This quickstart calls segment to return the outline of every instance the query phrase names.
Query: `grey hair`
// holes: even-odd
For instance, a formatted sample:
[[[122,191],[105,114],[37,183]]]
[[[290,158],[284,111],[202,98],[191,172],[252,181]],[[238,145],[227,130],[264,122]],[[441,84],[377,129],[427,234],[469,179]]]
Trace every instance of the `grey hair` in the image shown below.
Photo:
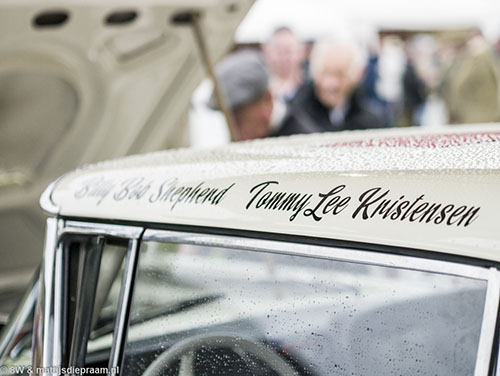
[[[328,39],[320,40],[315,43],[312,49],[310,57],[310,73],[313,78],[317,77],[324,63],[326,53],[332,51],[337,51],[340,49],[345,49],[349,51],[352,56],[352,63],[350,71],[354,76],[358,75],[363,70],[366,65],[367,59],[367,54],[365,49],[353,39],[346,39],[330,38]]]

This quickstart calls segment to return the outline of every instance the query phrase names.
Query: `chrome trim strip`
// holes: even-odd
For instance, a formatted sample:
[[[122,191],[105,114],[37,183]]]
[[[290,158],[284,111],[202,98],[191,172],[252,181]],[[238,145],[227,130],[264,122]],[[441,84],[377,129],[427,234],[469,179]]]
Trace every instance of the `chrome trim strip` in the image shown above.
[[[102,224],[86,222],[72,221],[67,221],[65,226],[60,233],[60,237],[69,234],[78,234],[92,236],[96,236],[100,235],[128,239],[138,239],[145,230],[141,227],[127,226],[107,224]]]
[[[65,331],[64,322],[64,296],[65,292],[64,277],[65,273],[64,256],[64,244],[61,240],[65,235],[106,236],[128,239],[133,239],[136,248],[138,248],[138,239],[143,232],[143,228],[73,221],[65,221],[54,218],[47,219],[44,255],[39,282],[39,295],[36,307],[33,333],[33,348],[32,363],[33,369],[42,368],[47,371],[38,374],[43,375],[55,375],[58,368],[62,366],[63,359]],[[127,333],[125,327],[123,333]]]
[[[336,247],[334,256],[329,247],[276,241],[233,237],[220,235],[210,235],[147,229],[144,234],[142,241],[155,241],[213,246],[228,248],[236,248],[244,250],[258,250],[281,254],[324,258],[333,260],[354,262],[365,264],[393,267],[404,269],[434,272],[442,274],[460,276],[482,280],[488,280],[488,270],[480,267],[444,261],[424,259],[415,257],[380,253],[372,251],[356,250]]]
[[[113,341],[110,355],[109,364],[110,374],[115,376],[118,372],[118,367],[122,367],[123,355],[127,334],[130,310],[132,301],[133,287],[136,278],[137,264],[140,242],[136,239],[129,241],[129,247],[126,261],[126,265],[122,280],[119,303],[113,337]]]
[[[74,321],[69,323],[73,327],[69,355],[68,366],[79,368],[84,367],[88,340],[93,316],[95,299],[102,254],[104,246],[104,237],[92,237],[82,244],[80,269],[78,273],[77,286],[77,299],[75,308]]]
[[[500,275],[498,270],[491,268],[489,271],[488,286],[485,301],[485,307],[481,329],[481,334],[478,347],[476,367],[474,374],[476,376],[488,375],[491,356],[498,314],[498,310],[500,302]]]
[[[62,273],[60,272],[62,252],[62,247],[58,245],[58,235],[60,228],[64,226],[64,222],[51,217],[47,221],[44,253],[40,278],[40,290],[35,315],[34,325],[33,344],[32,365],[34,370],[40,367],[57,366],[61,366],[62,358],[62,353],[61,351],[63,343],[62,332],[62,310],[63,301],[56,302],[56,298],[62,293],[58,290],[63,287]],[[43,372],[42,375],[50,374],[50,372]]]
[[[64,252],[63,245],[59,244],[57,248],[55,257],[54,278],[54,315],[53,319],[56,324],[54,326],[54,336],[55,340],[53,346],[54,357],[57,357],[58,363],[62,364],[65,329],[63,326],[64,320],[64,294],[65,289],[64,282],[65,284],[64,275],[64,266],[63,262]]]
[[[198,234],[148,229],[144,232],[143,241],[154,241],[234,248],[245,250],[255,250],[282,254],[323,258],[332,260],[356,262],[366,264],[400,268],[410,270],[433,272],[447,275],[460,276],[468,278],[487,281],[487,289],[475,370],[474,376],[488,376],[492,347],[497,319],[500,295],[500,272],[495,268],[487,269],[480,267],[444,261],[423,259],[413,257],[379,253],[367,251],[336,248],[333,256],[328,247],[322,246],[290,243],[268,240],[241,238],[227,236]]]

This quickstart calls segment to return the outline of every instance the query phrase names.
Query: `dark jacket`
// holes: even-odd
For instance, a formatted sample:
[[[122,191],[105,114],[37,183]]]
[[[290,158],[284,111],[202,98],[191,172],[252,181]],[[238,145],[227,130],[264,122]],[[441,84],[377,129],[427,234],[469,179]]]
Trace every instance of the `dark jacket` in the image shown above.
[[[375,109],[369,108],[368,104],[363,101],[359,92],[355,91],[349,101],[343,123],[334,126],[330,120],[330,113],[331,109],[322,104],[316,96],[312,82],[308,82],[301,87],[294,98],[289,105],[288,112],[282,123],[281,127],[274,132],[273,136],[280,136],[305,133],[310,133],[375,128],[380,128],[384,126],[383,116]]]

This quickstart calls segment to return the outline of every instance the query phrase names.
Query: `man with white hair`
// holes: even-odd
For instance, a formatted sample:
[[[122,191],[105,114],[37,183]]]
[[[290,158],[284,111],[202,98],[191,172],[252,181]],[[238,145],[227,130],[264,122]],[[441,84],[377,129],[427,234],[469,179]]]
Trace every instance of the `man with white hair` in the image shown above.
[[[375,128],[383,127],[384,122],[380,112],[370,107],[361,97],[358,88],[362,78],[365,66],[365,58],[361,50],[355,42],[340,40],[327,40],[318,42],[314,45],[310,59],[310,71],[313,82],[308,82],[301,87],[290,105],[287,117],[280,128],[273,134],[277,136],[301,133],[308,133]]]

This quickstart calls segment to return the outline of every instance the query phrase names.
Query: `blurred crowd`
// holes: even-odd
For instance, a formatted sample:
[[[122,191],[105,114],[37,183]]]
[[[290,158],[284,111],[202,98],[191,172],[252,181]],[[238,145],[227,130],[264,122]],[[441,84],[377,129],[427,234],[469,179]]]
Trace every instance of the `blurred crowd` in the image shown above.
[[[451,33],[402,35],[385,33],[366,44],[354,38],[329,38],[306,44],[289,27],[278,27],[260,48],[240,48],[225,57],[216,67],[216,74],[229,109],[236,141],[293,134],[391,127],[489,122],[500,121],[500,45],[490,45],[478,30]],[[220,109],[213,95],[208,104],[213,109]]]

